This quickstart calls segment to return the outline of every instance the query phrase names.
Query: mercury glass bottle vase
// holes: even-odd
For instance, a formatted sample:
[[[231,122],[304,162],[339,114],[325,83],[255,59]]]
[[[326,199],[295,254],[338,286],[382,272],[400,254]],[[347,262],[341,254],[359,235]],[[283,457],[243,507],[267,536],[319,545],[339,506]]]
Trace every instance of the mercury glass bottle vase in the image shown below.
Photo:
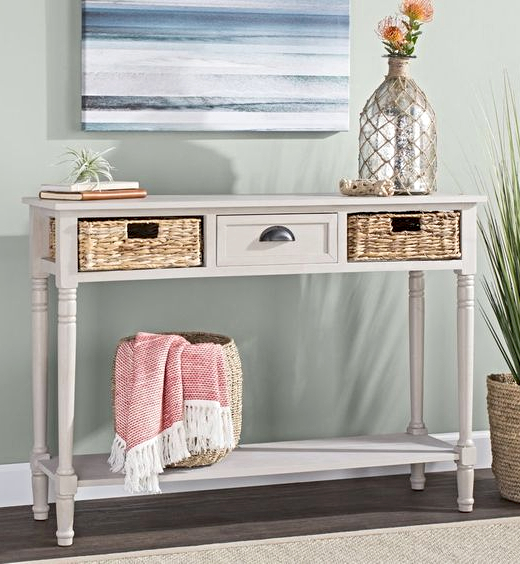
[[[437,150],[437,139],[435,114],[425,95],[408,73],[410,58],[402,57],[388,57],[389,71],[385,79],[368,100],[360,116],[359,159],[359,177],[362,179],[393,180],[396,194],[422,195],[436,191]]]

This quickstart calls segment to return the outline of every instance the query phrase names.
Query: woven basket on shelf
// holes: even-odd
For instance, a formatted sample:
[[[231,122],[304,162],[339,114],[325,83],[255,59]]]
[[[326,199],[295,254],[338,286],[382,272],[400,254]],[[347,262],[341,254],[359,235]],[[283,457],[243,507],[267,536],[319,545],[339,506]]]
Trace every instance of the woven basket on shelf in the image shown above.
[[[192,344],[203,343],[213,343],[221,345],[224,356],[227,387],[233,424],[234,446],[238,445],[240,438],[242,418],[242,368],[238,350],[233,339],[227,336],[212,333],[198,332],[178,332],[177,334],[183,337]],[[168,466],[174,468],[187,468],[211,465],[223,459],[233,449],[215,449],[196,454],[178,463]],[[112,404],[114,406],[115,378],[113,369],[112,378]],[[122,339],[121,341],[134,340],[134,335]]]
[[[511,374],[492,374],[487,377],[487,401],[492,453],[492,469],[498,484],[499,490],[502,497],[511,501],[520,502],[520,387],[515,381]]]
[[[78,271],[129,270],[200,266],[202,262],[202,238],[201,217],[154,217],[150,218],[78,219]],[[51,258],[55,258],[55,220],[51,218],[49,233],[49,246]]]
[[[370,213],[348,214],[347,244],[349,261],[390,261],[413,260],[447,260],[461,258],[460,239],[460,211],[451,212],[414,212],[392,213]]]

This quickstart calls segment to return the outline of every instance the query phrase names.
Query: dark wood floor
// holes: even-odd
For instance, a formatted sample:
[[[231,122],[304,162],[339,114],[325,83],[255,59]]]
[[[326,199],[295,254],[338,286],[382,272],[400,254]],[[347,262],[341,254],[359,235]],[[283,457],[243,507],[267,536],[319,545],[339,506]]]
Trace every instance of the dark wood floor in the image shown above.
[[[443,522],[449,522],[512,516],[520,516],[520,505],[501,499],[490,470],[476,471],[475,495],[476,503],[474,512],[465,515],[456,510],[456,473],[428,474],[426,491],[416,492],[409,490],[408,476],[397,476],[269,486],[115,499],[84,501],[76,503],[74,546],[68,548],[55,546],[56,519],[53,505],[49,520],[44,522],[33,521],[30,507],[0,508],[0,562],[63,557],[254,539]]]

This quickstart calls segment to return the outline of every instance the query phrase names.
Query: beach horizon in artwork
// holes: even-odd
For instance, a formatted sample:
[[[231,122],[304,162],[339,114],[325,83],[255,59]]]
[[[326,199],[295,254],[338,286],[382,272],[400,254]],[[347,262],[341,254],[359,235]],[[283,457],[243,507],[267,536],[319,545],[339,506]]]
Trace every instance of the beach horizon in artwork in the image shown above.
[[[82,124],[86,131],[140,130],[209,131],[342,131],[348,129],[349,57],[349,2],[338,0],[150,0],[83,0],[82,53],[83,57]]]

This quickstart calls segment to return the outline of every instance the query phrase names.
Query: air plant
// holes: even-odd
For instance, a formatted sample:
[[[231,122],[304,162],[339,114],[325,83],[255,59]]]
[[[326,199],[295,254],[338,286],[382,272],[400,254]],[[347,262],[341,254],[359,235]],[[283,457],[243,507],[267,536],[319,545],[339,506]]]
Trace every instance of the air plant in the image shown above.
[[[88,148],[82,148],[78,150],[68,147],[66,151],[62,156],[65,159],[56,164],[63,164],[68,163],[71,167],[70,173],[64,181],[71,183],[82,183],[95,182],[97,185],[103,179],[113,182],[113,177],[111,171],[115,169],[104,156],[104,155],[115,148],[113,147],[100,152],[96,152]]]

